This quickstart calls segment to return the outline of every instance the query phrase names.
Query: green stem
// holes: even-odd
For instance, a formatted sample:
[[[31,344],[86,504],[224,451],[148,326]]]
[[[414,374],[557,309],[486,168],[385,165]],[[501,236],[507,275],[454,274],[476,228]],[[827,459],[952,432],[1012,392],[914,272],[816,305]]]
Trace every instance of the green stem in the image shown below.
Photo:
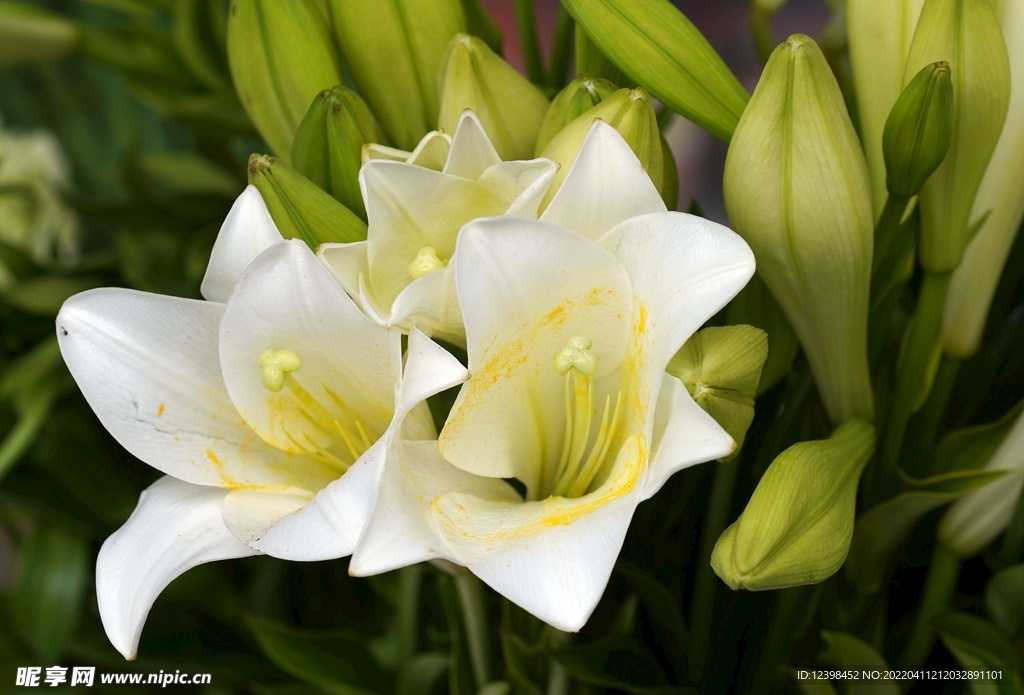
[[[556,21],[554,39],[548,77],[551,85],[554,89],[559,90],[566,85],[569,62],[572,51],[572,39],[574,31],[574,22],[571,16],[564,6],[560,4]]]
[[[419,650],[420,596],[423,573],[423,565],[418,564],[403,568],[398,571],[398,597],[396,614],[397,628],[400,636],[398,641],[400,658],[400,663],[404,663],[415,655]]]
[[[491,681],[491,653],[489,623],[482,584],[478,578],[469,571],[461,571],[453,577],[457,593],[464,617],[466,632],[466,641],[477,690]]]
[[[776,592],[771,614],[771,623],[764,647],[758,659],[754,675],[753,695],[762,695],[769,692],[777,679],[779,666],[788,661],[794,646],[806,630],[821,601],[823,584],[785,588]]]
[[[928,476],[927,464],[928,455],[934,446],[947,411],[949,402],[963,361],[943,355],[936,374],[931,391],[919,415],[921,422],[920,435],[917,439],[919,447],[911,474],[919,478]]]
[[[1004,537],[999,556],[999,566],[1003,568],[1011,566],[1019,561],[1024,550],[1024,490],[1018,498],[1016,507]]]
[[[703,672],[711,633],[716,594],[719,582],[710,565],[711,553],[719,537],[727,526],[739,469],[737,460],[716,464],[710,499],[702,530],[691,612],[692,667]],[[699,673],[694,673],[695,679],[699,680]]]
[[[948,288],[951,274],[925,272],[915,314],[904,341],[902,353],[898,364],[893,394],[885,436],[877,469],[878,474],[874,481],[873,500],[877,502],[888,498],[899,487],[897,470],[907,426],[911,415],[927,395],[929,364],[940,336],[943,305]]]
[[[549,668],[546,695],[568,695],[570,683],[569,672],[552,658],[549,658]],[[570,643],[572,639],[571,635],[549,627],[548,638],[550,647],[555,648],[561,647]]]
[[[540,49],[534,4],[534,0],[515,0],[514,4],[516,25],[523,57],[528,76],[531,82],[542,86],[545,82],[544,69]]]
[[[935,635],[932,626],[934,619],[946,611],[958,584],[961,563],[960,559],[941,543],[936,543],[919,609],[911,635],[904,649],[900,663],[903,668],[915,668],[924,664],[932,648]]]
[[[874,244],[872,268],[874,274],[882,264],[892,247],[893,241],[898,233],[910,198],[902,196],[889,195],[875,228],[874,235]]]

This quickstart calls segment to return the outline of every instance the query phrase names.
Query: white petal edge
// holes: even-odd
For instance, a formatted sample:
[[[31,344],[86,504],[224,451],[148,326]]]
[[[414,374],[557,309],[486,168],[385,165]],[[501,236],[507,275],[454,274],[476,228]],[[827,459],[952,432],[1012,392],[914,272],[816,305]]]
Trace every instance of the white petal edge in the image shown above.
[[[442,172],[475,181],[488,168],[502,161],[489,139],[480,120],[473,111],[466,109],[460,116],[445,165]]]
[[[366,315],[380,325],[385,326],[390,325],[389,313],[380,306],[369,284],[369,269],[366,240],[348,243],[329,243],[320,245],[317,250],[317,256],[350,297],[356,302]]]
[[[245,557],[258,554],[229,533],[221,518],[221,506],[228,491],[185,483],[172,477],[164,477],[144,491],[135,510],[127,522],[104,542],[97,559],[96,570],[97,599],[104,628],[112,644],[127,660],[135,659],[143,626],[155,600],[171,581],[193,567],[212,561]]]
[[[226,302],[243,271],[259,254],[283,238],[272,219],[264,201],[255,186],[249,184],[232,206],[221,227],[213,247],[207,270],[201,285],[202,296],[209,301]]]

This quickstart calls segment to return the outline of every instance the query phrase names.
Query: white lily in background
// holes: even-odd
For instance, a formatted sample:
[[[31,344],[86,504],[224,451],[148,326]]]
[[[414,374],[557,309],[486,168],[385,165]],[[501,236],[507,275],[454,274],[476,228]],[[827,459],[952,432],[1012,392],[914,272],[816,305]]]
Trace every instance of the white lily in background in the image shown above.
[[[567,180],[545,213],[547,222],[507,216],[471,222],[460,233],[452,266],[466,331],[470,373],[438,441],[404,441],[386,463],[376,507],[349,566],[354,575],[369,575],[437,557],[465,566],[501,594],[558,629],[577,631],[586,621],[602,595],[637,504],[653,495],[677,469],[727,455],[736,446],[730,436],[692,400],[683,384],[664,370],[682,344],[745,285],[754,272],[754,257],[743,239],[724,227],[690,215],[667,211],[637,158],[614,129],[600,121],[593,126]],[[514,477],[526,485],[525,499],[503,480]]]
[[[363,146],[362,155],[362,160],[364,164],[368,161],[378,159],[403,162],[424,167],[438,171],[443,169],[450,153],[452,142],[452,138],[442,131],[432,131],[423,137],[414,150],[410,152],[376,143],[369,143]]]
[[[262,553],[293,560],[331,560],[351,553],[369,515],[385,454],[404,419],[405,437],[428,438],[436,432],[423,398],[464,379],[464,367],[416,331],[411,335],[408,362],[420,377],[401,381],[400,336],[367,319],[301,240],[282,241],[258,195],[252,188],[240,197],[221,230],[202,289],[210,301],[189,300],[114,288],[89,291],[68,299],[57,318],[58,341],[67,366],[102,423],[129,452],[167,475],[144,492],[131,518],[105,542],[97,560],[97,594],[101,616],[110,641],[128,659],[134,658],[145,619],[156,597],[176,576],[201,563]]]
[[[445,269],[451,259],[460,227],[473,219],[505,214],[538,217],[540,204],[557,168],[549,159],[502,162],[475,114],[466,110],[459,121],[444,168],[440,171],[400,161],[369,159],[359,172],[369,225],[367,241],[347,244],[323,244],[318,254],[364,311],[382,325],[409,328],[414,320],[438,336],[461,344],[464,340],[462,322],[455,296],[451,272],[434,272]]]

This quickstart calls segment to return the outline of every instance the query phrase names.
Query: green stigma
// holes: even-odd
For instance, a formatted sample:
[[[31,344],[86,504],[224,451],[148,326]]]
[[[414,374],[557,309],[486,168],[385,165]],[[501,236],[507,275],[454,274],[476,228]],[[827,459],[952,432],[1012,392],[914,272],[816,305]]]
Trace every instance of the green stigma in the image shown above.
[[[284,386],[286,374],[301,369],[302,363],[301,359],[294,351],[286,349],[279,350],[272,348],[266,348],[257,359],[257,365],[261,370],[261,381],[264,387],[273,392],[280,392]]]
[[[420,249],[412,262],[408,265],[408,272],[413,279],[417,279],[432,272],[446,267],[446,261],[442,261],[438,256],[435,248],[430,246],[425,246]]]

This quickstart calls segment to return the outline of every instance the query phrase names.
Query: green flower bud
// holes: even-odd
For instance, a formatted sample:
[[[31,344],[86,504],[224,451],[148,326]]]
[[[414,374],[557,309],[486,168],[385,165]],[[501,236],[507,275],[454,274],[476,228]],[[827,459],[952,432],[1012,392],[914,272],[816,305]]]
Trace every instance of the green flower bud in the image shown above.
[[[943,61],[925,67],[915,77],[899,97],[886,123],[883,138],[883,150],[887,173],[887,187],[890,194],[905,197],[917,195],[924,184],[945,158],[952,137],[953,99],[949,65]]]
[[[366,99],[383,130],[397,147],[411,150],[427,132],[436,128],[439,103],[438,72],[452,36],[466,31],[466,17],[461,0],[330,0],[330,7],[336,35],[348,69],[351,73],[361,95]]]
[[[0,68],[27,62],[60,58],[75,49],[79,42],[79,30],[75,24],[59,15],[37,7],[11,2],[0,2]]]
[[[228,19],[228,56],[231,75],[241,103],[262,137],[278,156],[288,161],[295,132],[314,97],[321,91],[342,82],[337,58],[325,19],[313,0],[233,0]]]
[[[664,159],[659,130],[652,100],[644,88],[619,90],[591,109],[572,121],[554,136],[540,155],[556,162],[560,165],[541,205],[542,209],[550,202],[566,177],[594,120],[602,119],[616,129],[631,148],[652,180],[656,188],[661,192],[664,184]]]
[[[438,125],[445,132],[454,133],[460,116],[465,109],[473,110],[480,119],[496,150],[503,160],[524,160],[532,157],[540,127],[550,103],[542,92],[514,69],[478,38],[460,34],[451,40],[441,68],[441,99]]]
[[[717,575],[733,589],[768,590],[817,583],[835,573],[846,559],[854,529],[856,494],[860,474],[875,450],[874,426],[855,417],[837,428],[829,439],[798,443],[780,454],[762,477],[741,516],[723,532],[712,553],[711,564]]]
[[[552,101],[542,122],[534,151],[535,156],[540,156],[546,146],[556,134],[572,121],[603,101],[617,91],[617,87],[609,81],[587,75],[580,75],[559,92]]]
[[[947,157],[920,191],[919,204],[921,214],[920,263],[928,271],[939,273],[953,270],[959,263],[971,235],[971,212],[976,194],[1003,127],[1010,100],[1010,71],[1006,44],[989,0],[926,0],[906,65],[905,79],[907,83],[923,66],[942,60],[949,61],[953,86],[954,115],[952,140]]]
[[[350,210],[365,219],[366,215],[357,174],[362,164],[362,150],[365,143],[375,140],[376,131],[371,113],[360,97],[346,87],[336,86],[317,95],[296,132],[292,148],[292,164],[297,171],[329,193]]]
[[[917,22],[925,0],[847,0],[847,27],[850,58],[857,98],[861,138],[870,174],[874,217],[879,218],[887,199],[886,170],[882,146],[884,127],[892,108],[904,87],[903,74]]]
[[[721,460],[727,461],[738,455],[747,431],[754,417],[754,400],[762,369],[768,354],[768,339],[765,331],[748,325],[705,328],[692,336],[671,361],[666,371],[682,381],[697,404],[714,418],[737,443],[733,453]]]
[[[326,192],[295,170],[274,157],[264,155],[252,154],[248,163],[248,179],[259,191],[280,233],[285,239],[298,238],[304,240],[314,251],[321,243],[364,241],[367,236],[367,224]]]
[[[1010,106],[1000,139],[990,161],[975,200],[971,216],[972,221],[989,215],[980,230],[967,246],[961,263],[953,273],[945,305],[943,319],[943,340],[946,353],[962,360],[974,355],[980,347],[986,319],[1004,266],[1024,216],[1024,197],[1021,193],[1024,176],[1024,39],[1024,2],[1005,0],[999,6],[999,19],[1009,55],[1012,84]]]
[[[873,398],[867,359],[867,323],[873,240],[873,226],[867,166],[836,81],[816,44],[807,36],[795,35],[775,49],[733,137],[727,157],[723,187],[728,214],[737,232],[749,243],[757,257],[759,273],[783,309],[804,348],[821,395],[832,420],[840,423],[853,416],[872,418]]]

